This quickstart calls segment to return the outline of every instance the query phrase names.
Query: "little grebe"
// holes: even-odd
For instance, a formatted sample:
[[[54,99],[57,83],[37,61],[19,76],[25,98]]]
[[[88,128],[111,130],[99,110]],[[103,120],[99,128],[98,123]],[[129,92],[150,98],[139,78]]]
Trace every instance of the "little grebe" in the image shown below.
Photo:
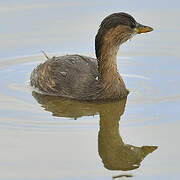
[[[38,89],[46,94],[71,98],[79,100],[90,101],[97,101],[101,100],[105,101],[110,100],[118,100],[126,97],[129,93],[117,69],[116,57],[120,45],[132,37],[133,35],[143,33],[149,32],[153,30],[151,27],[145,26],[138,23],[135,20],[131,15],[121,12],[112,14],[106,17],[102,22],[95,38],[95,45],[96,55],[97,59],[80,55],[68,55],[56,57],[51,58],[37,66],[33,71],[30,78],[30,82],[32,86]]]

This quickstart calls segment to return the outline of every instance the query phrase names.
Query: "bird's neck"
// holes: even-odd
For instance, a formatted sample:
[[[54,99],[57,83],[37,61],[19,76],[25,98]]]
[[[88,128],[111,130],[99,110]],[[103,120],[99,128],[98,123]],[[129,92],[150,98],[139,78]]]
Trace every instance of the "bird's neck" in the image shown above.
[[[125,86],[125,85],[118,71],[117,66],[117,55],[119,48],[119,46],[115,46],[109,47],[109,46],[105,44],[103,46],[101,50],[101,54],[98,60],[98,65],[99,77],[98,77],[100,81],[104,84],[105,88],[113,87],[116,88],[118,88],[113,90],[117,90],[120,87],[126,89]]]
[[[126,96],[127,96],[128,92],[125,86],[124,82],[119,73],[117,69],[117,61],[116,59],[119,48],[119,46],[109,46],[108,44],[104,44],[102,47],[100,57],[99,55],[98,64],[98,70],[99,74],[98,78],[101,84],[103,85],[105,94],[106,94],[107,98],[109,97],[118,98],[122,98]]]
[[[106,84],[106,83],[111,82],[116,78],[120,78],[120,76],[117,69],[117,61],[116,59],[119,48],[119,46],[130,38],[132,34],[128,27],[121,25],[118,26],[114,28],[111,28],[108,32],[104,33],[103,32],[104,29],[100,28],[97,35],[96,36],[95,44],[96,48],[96,55],[98,59],[98,60],[99,80]]]
[[[107,45],[103,45],[101,52],[102,52],[98,60],[99,79],[101,81],[104,83],[112,82],[113,79],[119,77],[119,74],[117,68],[117,59],[116,61],[117,54],[119,47],[117,46],[111,47],[111,48]]]

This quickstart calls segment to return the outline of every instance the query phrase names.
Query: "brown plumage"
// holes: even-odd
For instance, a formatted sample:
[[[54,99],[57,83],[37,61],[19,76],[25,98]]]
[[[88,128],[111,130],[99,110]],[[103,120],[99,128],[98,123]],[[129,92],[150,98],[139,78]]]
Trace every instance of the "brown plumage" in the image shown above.
[[[42,92],[50,95],[61,96],[75,99],[79,100],[90,101],[97,101],[118,100],[124,98],[128,95],[128,91],[117,69],[116,58],[119,47],[119,45],[130,39],[133,35],[142,33],[152,31],[152,28],[137,23],[133,17],[125,13],[114,13],[104,19],[101,24],[95,39],[95,43],[96,55],[97,59],[80,55],[68,55],[64,56],[54,57],[41,64],[35,68],[31,74],[30,81],[32,86],[38,89]]]

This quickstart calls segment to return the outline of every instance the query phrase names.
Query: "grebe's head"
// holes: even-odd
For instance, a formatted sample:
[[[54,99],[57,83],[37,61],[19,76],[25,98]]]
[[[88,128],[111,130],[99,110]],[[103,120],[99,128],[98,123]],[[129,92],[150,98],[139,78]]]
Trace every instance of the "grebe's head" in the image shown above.
[[[114,13],[108,16],[101,22],[100,27],[96,36],[95,40],[95,44],[96,54],[97,58],[99,58],[101,53],[101,49],[103,45],[103,44],[107,44],[110,46],[118,46],[132,37],[133,35],[138,34],[149,32],[153,30],[151,27],[142,25],[142,24],[137,23],[135,19],[130,15],[126,13],[121,12],[119,13]]]

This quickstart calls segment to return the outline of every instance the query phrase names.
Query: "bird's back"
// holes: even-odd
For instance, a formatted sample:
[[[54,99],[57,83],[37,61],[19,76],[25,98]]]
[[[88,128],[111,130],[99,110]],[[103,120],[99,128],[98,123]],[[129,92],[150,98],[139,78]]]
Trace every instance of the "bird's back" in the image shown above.
[[[54,57],[39,65],[34,69],[32,73],[30,78],[30,82],[32,86],[47,94],[75,98],[73,99],[87,100],[95,98],[99,88],[97,77],[98,76],[97,61],[96,59],[84,56],[76,55],[66,55],[64,56]]]

